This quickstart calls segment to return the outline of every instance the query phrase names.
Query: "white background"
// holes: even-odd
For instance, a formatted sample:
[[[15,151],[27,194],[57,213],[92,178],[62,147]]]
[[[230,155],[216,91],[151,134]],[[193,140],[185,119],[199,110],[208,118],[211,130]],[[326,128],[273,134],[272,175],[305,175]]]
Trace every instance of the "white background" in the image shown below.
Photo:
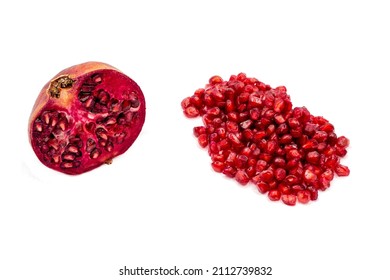
[[[389,100],[389,8],[383,1],[305,1],[169,1],[3,1],[0,5],[0,80],[1,84],[0,191],[0,280],[21,279],[253,279],[262,277],[207,276],[199,277],[132,277],[118,276],[122,266],[200,268],[212,270],[212,266],[272,266],[274,275],[266,279],[389,279],[389,198]],[[295,106],[307,106],[312,114],[324,116],[334,124],[338,135],[346,135],[351,141],[348,155],[342,162],[351,168],[351,176],[334,180],[330,189],[320,195],[317,202],[293,207],[271,202],[252,186],[244,187],[212,171],[207,152],[199,148],[191,127],[200,124],[200,120],[188,120],[181,114],[180,101],[204,85],[215,73],[226,79],[242,71],[272,86],[285,85]],[[35,99],[44,84],[61,70],[69,66],[91,60],[102,61],[113,65],[131,77],[141,86],[147,101],[147,119],[141,135],[129,151],[111,164],[79,176],[67,176],[44,167],[36,158],[28,142],[27,123]]]

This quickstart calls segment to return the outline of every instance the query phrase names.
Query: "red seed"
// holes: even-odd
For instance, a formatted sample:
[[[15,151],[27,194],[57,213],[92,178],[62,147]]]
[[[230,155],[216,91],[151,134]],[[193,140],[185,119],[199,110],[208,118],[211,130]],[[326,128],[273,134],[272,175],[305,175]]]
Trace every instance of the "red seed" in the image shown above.
[[[196,95],[192,96],[190,99],[190,103],[196,108],[200,108],[202,105],[202,101],[200,97]]]
[[[287,184],[283,182],[280,182],[278,186],[278,189],[282,195],[285,194],[290,194],[292,190],[292,188]]]
[[[262,181],[259,181],[256,185],[259,192],[263,194],[264,194],[270,190],[270,188],[268,184]]]
[[[320,154],[316,151],[313,151],[309,152],[306,156],[306,160],[310,163],[314,164],[318,163],[320,158]]]
[[[232,133],[228,133],[227,136],[228,140],[233,144],[231,145],[238,146],[242,145],[241,141],[239,139],[236,134]]]
[[[199,116],[199,110],[192,106],[187,107],[184,111],[184,115],[185,113],[186,117],[190,118],[194,118],[198,116]]]
[[[276,201],[280,200],[281,196],[281,194],[279,190],[271,190],[268,192],[268,196],[271,201]]]
[[[199,135],[207,133],[206,132],[206,128],[203,126],[198,126],[193,128],[193,132],[195,137],[199,137]]]
[[[285,180],[289,185],[293,185],[298,183],[299,181],[299,179],[294,175],[288,175],[285,179]]]
[[[232,178],[235,177],[236,172],[237,174],[237,169],[233,168],[235,167],[230,166],[226,166],[222,172],[224,174],[228,177]]]
[[[274,178],[274,174],[273,174],[272,170],[268,170],[270,169],[266,170],[265,170],[260,173],[260,179],[265,182],[270,182]]]
[[[245,169],[246,174],[251,178],[255,176],[256,172],[256,170],[254,166],[247,166],[249,167]]]
[[[317,178],[316,174],[311,171],[312,170],[306,169],[304,172],[304,181],[308,183],[312,183],[317,180]]]
[[[338,137],[337,141],[337,145],[341,147],[345,148],[349,146],[349,139],[348,139],[344,136],[340,136],[342,137]]]
[[[207,110],[207,114],[214,116],[216,116],[220,115],[221,110],[217,107],[213,107]]]
[[[181,106],[183,110],[184,110],[189,107],[191,103],[190,102],[190,97],[186,97],[188,98],[183,99],[181,103]]]
[[[205,134],[201,134],[200,136],[199,134],[198,141],[199,145],[203,148],[205,148],[208,144],[207,139],[207,135]]]
[[[211,164],[213,169],[217,172],[220,173],[224,170],[225,166],[226,165],[222,162],[220,161],[216,161]]]
[[[215,75],[217,76],[213,76],[209,79],[209,83],[213,85],[222,83],[223,81],[223,79],[219,76]]]
[[[281,197],[281,198],[283,202],[284,203],[289,206],[294,206],[296,203],[297,197],[295,195],[291,194],[283,194]]]
[[[235,177],[236,181],[242,185],[246,185],[249,181],[249,178],[245,171],[240,170],[239,169],[235,175]]]
[[[310,185],[307,189],[310,193],[310,200],[313,201],[317,200],[318,198],[318,190],[311,186]]]
[[[294,118],[290,118],[287,120],[290,127],[291,128],[296,128],[300,126],[300,124],[298,120],[299,119]]]
[[[335,168],[335,173],[339,176],[348,176],[350,173],[350,171],[348,167],[340,164]]]
[[[282,181],[286,176],[286,170],[282,168],[277,168],[275,171],[275,172],[274,176],[277,181]]]
[[[234,161],[236,167],[241,169],[245,168],[248,160],[248,157],[245,155],[241,154],[237,156]]]
[[[309,202],[310,200],[310,192],[307,190],[301,190],[303,191],[299,191],[297,192],[297,196],[298,202],[299,202],[303,204],[305,204]]]
[[[281,200],[288,205],[295,205],[297,200],[301,203],[307,203],[312,200],[316,200],[318,196],[318,191],[328,189],[335,173],[341,176],[349,175],[349,169],[340,164],[340,158],[346,155],[350,140],[343,136],[337,137],[332,124],[323,117],[314,116],[304,107],[293,107],[285,87],[281,86],[274,89],[254,78],[247,77],[243,72],[237,75],[232,75],[228,81],[224,81],[220,76],[212,76],[205,88],[196,90],[193,96],[184,99],[181,104],[185,115],[189,117],[202,116],[204,126],[194,127],[194,134],[198,139],[200,146],[204,147],[208,146],[208,151],[212,160],[212,168],[217,172],[236,179],[240,184],[246,185],[249,181],[253,182],[261,193],[267,193],[271,200]],[[41,127],[36,128],[37,133],[45,133],[45,119],[40,119]],[[86,97],[82,96],[78,99],[85,104],[91,96],[90,92]],[[49,124],[54,116],[48,115]]]

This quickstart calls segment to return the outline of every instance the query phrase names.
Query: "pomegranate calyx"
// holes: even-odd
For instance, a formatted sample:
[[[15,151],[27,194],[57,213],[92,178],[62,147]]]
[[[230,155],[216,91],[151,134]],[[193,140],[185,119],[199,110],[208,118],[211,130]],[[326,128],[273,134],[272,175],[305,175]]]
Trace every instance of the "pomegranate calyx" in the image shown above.
[[[67,76],[61,76],[51,82],[50,85],[48,92],[49,92],[51,97],[54,98],[60,98],[60,95],[61,89],[66,89],[71,88],[75,80],[72,79]]]

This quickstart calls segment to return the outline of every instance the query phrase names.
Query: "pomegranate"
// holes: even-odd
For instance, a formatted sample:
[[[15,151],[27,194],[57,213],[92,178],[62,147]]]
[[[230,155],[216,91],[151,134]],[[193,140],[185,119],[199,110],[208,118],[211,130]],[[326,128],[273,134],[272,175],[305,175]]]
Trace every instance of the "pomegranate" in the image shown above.
[[[113,158],[128,150],[140,133],[145,119],[145,99],[140,87],[131,79],[115,68],[107,64],[99,62],[88,62],[70,67],[62,71],[52,78],[42,89],[33,107],[28,126],[29,140],[36,155],[41,162],[48,167],[61,172],[72,175],[79,174],[89,171],[105,163],[110,164]]]
[[[271,201],[282,201],[285,205],[294,206],[298,202],[302,204],[317,200],[319,191],[323,191],[329,188],[335,174],[339,176],[348,176],[350,172],[348,167],[340,164],[340,159],[346,155],[350,140],[344,136],[337,137],[332,124],[323,117],[312,115],[306,107],[293,107],[291,100],[284,86],[274,88],[261,82],[255,78],[248,77],[243,73],[232,75],[227,82],[218,76],[211,77],[205,88],[200,88],[191,96],[184,99],[181,103],[184,115],[189,118],[202,117],[204,126],[198,126],[194,128],[193,132],[201,148],[207,148],[212,161],[211,165],[213,170],[234,179],[243,186],[251,182],[255,185],[260,193],[267,194]]]

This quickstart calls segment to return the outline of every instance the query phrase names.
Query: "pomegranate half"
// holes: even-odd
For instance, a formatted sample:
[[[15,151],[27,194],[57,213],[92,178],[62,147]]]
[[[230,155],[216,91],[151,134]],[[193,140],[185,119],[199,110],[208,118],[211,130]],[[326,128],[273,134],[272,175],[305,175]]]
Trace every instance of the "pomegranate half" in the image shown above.
[[[144,96],[139,86],[130,78],[115,68],[107,64],[99,62],[88,62],[70,67],[60,72],[43,87],[34,105],[30,116],[28,130],[30,142],[35,153],[40,161],[49,168],[71,175],[80,174],[91,170],[105,163],[111,163],[113,158],[125,152],[133,143],[141,132],[145,119],[145,113],[146,109]]]

